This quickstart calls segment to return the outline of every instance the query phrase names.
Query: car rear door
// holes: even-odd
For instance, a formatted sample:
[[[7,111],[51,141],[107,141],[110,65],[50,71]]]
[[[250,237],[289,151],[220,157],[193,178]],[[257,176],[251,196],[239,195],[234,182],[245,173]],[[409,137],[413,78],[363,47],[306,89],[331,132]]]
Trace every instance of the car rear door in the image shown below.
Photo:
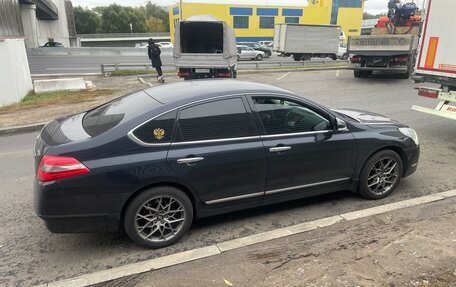
[[[266,179],[266,158],[265,151],[251,112],[244,96],[231,96],[198,103],[180,109],[177,124],[177,132],[168,152],[168,160],[175,175],[182,179],[196,191],[202,202],[208,205],[224,205],[237,204],[247,201],[260,200],[264,194],[264,187]]]
[[[354,138],[348,130],[338,131],[333,128],[332,120],[329,114],[315,106],[286,96],[266,95],[253,95],[249,100],[259,123],[264,129],[261,135],[267,156],[268,166],[268,174],[266,183],[265,196],[287,192],[311,191],[322,188],[348,185],[351,181],[355,165],[356,154]]]

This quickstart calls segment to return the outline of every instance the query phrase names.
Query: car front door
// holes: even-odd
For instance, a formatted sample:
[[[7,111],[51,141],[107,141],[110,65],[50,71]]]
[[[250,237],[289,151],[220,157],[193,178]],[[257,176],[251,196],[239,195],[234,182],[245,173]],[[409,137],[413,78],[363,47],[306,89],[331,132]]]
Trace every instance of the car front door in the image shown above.
[[[168,160],[176,177],[181,178],[196,191],[203,203],[207,205],[236,204],[254,200],[260,200],[264,194],[264,187],[266,179],[266,157],[263,145],[247,101],[244,96],[234,96],[225,98],[213,100],[181,108],[179,112],[175,136],[168,153]]]
[[[249,47],[246,48],[247,52],[246,50],[248,56],[246,57],[251,58],[255,58],[257,53],[253,48]]]
[[[340,131],[334,128],[334,118],[316,105],[285,96],[270,96],[254,95],[248,98],[256,117],[263,130],[261,135],[267,156],[268,166],[268,175],[266,183],[266,195],[288,192],[310,191],[321,188],[339,186],[346,186],[351,183],[355,165],[355,144],[353,136],[348,130]]]
[[[241,50],[241,54],[240,54],[242,59],[246,59],[250,58],[249,52],[247,47],[242,47],[240,48]]]

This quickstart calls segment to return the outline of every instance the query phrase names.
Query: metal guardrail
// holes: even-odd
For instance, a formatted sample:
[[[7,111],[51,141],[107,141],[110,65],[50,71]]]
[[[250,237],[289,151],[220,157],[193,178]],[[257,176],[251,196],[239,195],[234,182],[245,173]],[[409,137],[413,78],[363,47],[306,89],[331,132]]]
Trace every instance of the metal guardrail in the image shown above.
[[[124,38],[145,37],[161,37],[170,36],[170,32],[164,32],[162,33],[116,33],[96,34],[78,34],[77,37],[84,38]]]
[[[309,67],[322,65],[333,64],[340,64],[347,63],[347,61],[341,60],[328,60],[324,59],[320,61],[282,61],[284,60],[278,61],[239,61],[237,66],[241,69],[259,69],[266,68],[263,66],[269,66],[282,68],[287,67],[298,67],[300,66],[305,67]],[[140,68],[148,71],[152,69],[151,63],[140,64],[136,63],[116,63],[114,64],[100,64],[101,73],[104,74],[109,72],[121,70],[125,68]],[[177,71],[177,67],[173,64],[164,64],[163,67],[170,67]]]

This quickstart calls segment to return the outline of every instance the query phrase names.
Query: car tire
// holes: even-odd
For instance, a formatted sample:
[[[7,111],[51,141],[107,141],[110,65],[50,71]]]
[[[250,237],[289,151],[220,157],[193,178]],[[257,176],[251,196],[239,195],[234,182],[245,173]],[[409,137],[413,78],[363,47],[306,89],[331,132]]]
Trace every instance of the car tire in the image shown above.
[[[403,165],[401,157],[395,152],[391,150],[382,150],[372,155],[366,162],[361,172],[358,192],[363,197],[367,199],[380,199],[386,197],[394,191],[400,182],[403,170]]]
[[[263,57],[261,54],[258,54],[255,58],[255,60],[260,61],[264,58]]]
[[[354,70],[354,77],[356,78],[360,78],[361,76],[361,74],[359,70]]]
[[[148,189],[142,192],[133,199],[129,204],[126,210],[124,218],[124,225],[126,233],[133,242],[140,246],[151,249],[155,249],[165,247],[173,244],[182,238],[190,227],[193,219],[193,206],[188,196],[183,192],[177,188],[166,186]],[[176,212],[170,214],[170,210]]]

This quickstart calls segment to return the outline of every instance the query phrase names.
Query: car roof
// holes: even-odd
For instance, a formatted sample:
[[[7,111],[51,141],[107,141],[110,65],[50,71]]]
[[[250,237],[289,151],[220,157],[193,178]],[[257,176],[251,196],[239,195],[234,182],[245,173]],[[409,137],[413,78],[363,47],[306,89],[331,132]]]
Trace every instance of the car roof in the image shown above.
[[[209,80],[204,80],[186,81],[177,83],[158,86],[147,89],[143,91],[158,101],[170,107],[176,107],[194,102],[219,96],[253,93],[276,93],[288,95],[295,95],[295,94],[287,90],[273,86],[258,83],[228,79],[211,79]]]

